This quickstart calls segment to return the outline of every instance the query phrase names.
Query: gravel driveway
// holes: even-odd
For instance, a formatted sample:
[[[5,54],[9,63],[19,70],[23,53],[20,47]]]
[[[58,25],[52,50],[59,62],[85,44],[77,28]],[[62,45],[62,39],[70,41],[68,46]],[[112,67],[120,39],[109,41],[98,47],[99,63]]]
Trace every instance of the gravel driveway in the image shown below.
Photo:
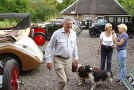
[[[21,90],[56,90],[57,84],[58,82],[57,77],[54,71],[53,70],[50,72],[48,71],[45,64],[42,64],[38,69],[28,72],[23,73],[23,75],[21,77],[24,82],[25,82],[24,86],[22,86]],[[78,38],[79,55],[80,57],[79,63],[83,64],[87,64],[99,66],[100,61],[100,57],[98,57],[96,56],[97,46],[97,39],[99,38],[90,38],[88,34],[88,31],[84,30],[80,35]],[[72,78],[66,87],[65,90],[90,90],[88,84],[82,87],[80,86],[78,86],[78,81],[75,74],[72,77]],[[134,54],[134,39],[130,39],[129,42],[128,49],[128,53],[127,68],[129,71],[132,67],[134,62],[133,58]],[[106,87],[106,85],[99,86],[94,90],[128,90],[125,87],[118,84],[114,82],[113,83],[110,88]],[[114,49],[113,59],[113,63],[112,68],[114,76],[116,77],[117,71],[117,65],[115,51]]]

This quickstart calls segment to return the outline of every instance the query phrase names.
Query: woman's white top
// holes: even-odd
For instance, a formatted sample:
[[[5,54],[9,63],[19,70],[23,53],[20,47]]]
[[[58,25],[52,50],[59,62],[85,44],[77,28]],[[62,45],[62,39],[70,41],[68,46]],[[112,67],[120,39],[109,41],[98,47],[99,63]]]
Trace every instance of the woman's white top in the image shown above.
[[[102,45],[110,46],[114,45],[113,40],[113,35],[111,34],[110,36],[106,36],[105,33],[106,32],[102,32],[100,35],[100,39],[102,40]],[[115,36],[116,38],[116,34],[114,34]]]

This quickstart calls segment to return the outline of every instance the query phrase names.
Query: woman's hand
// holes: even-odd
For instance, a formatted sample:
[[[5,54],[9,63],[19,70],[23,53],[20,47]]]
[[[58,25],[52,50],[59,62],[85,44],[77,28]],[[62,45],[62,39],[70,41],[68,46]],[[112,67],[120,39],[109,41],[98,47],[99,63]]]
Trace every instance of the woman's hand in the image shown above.
[[[113,36],[115,33],[115,31],[113,30],[111,32]]]
[[[112,45],[112,48],[116,48],[116,45]]]
[[[101,55],[100,54],[100,48],[98,48],[97,51],[97,56]]]

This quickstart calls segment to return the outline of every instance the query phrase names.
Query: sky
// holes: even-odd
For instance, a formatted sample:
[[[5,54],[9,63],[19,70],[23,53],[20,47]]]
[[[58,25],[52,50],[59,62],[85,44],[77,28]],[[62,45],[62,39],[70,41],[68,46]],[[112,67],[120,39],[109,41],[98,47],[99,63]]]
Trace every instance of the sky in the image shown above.
[[[60,3],[62,3],[64,1],[62,0],[56,0]]]

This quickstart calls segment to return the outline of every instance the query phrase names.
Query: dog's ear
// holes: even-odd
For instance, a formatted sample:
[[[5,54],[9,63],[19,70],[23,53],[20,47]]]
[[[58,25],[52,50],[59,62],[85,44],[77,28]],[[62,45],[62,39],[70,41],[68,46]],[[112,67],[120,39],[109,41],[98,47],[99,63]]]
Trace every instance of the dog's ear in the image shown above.
[[[78,72],[84,72],[85,70],[84,66],[80,66],[78,69]]]
[[[94,69],[92,70],[99,70],[99,68],[95,66],[91,67]]]

